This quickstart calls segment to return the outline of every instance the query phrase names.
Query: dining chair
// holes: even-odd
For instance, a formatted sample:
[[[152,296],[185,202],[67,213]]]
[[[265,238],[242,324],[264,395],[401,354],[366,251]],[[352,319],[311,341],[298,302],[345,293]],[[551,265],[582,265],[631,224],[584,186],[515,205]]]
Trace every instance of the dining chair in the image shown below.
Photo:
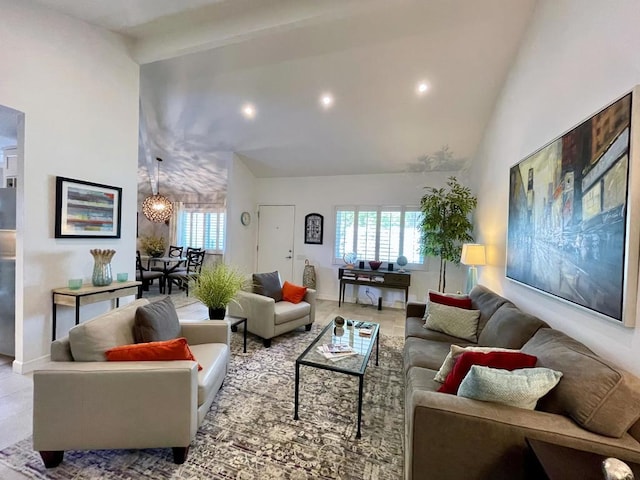
[[[187,266],[185,271],[173,271],[167,274],[165,280],[168,285],[168,293],[171,294],[173,284],[177,285],[180,289],[184,289],[187,297],[189,292],[188,287],[189,281],[195,279],[200,274],[206,251],[199,249],[195,251],[191,251],[187,253]]]
[[[183,256],[184,247],[170,245],[168,251],[167,257],[172,258],[179,258]],[[159,265],[155,264],[150,267],[150,270],[163,272],[164,274],[165,269],[165,265]],[[179,262],[181,263],[176,264],[172,270],[174,270],[181,267],[184,262]]]
[[[141,257],[140,251],[136,250],[136,280],[143,283],[138,288],[138,298],[142,298],[142,291],[149,291],[149,286],[153,280],[158,279],[160,292],[164,294],[165,286],[165,277],[163,272],[159,271],[152,271],[143,267]]]

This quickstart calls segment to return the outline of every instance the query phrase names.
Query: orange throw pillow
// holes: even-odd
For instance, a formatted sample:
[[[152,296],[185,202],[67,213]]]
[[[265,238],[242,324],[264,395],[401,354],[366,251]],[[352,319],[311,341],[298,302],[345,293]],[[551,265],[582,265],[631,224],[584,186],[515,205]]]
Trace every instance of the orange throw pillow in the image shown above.
[[[177,360],[188,360],[197,361],[193,355],[188,345],[186,338],[182,337],[170,340],[124,345],[112,348],[106,351],[105,355],[108,361],[154,361]],[[201,364],[198,364],[198,370],[202,370]]]
[[[300,303],[303,299],[307,291],[307,287],[301,287],[285,281],[282,290],[282,294],[283,300],[288,301],[295,304]]]

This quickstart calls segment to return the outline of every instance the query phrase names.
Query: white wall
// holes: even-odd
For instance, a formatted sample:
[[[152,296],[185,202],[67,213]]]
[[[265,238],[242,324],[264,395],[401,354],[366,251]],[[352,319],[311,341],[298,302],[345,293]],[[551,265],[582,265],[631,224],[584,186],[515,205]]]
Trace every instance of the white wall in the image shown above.
[[[18,371],[32,370],[48,353],[51,339],[51,289],[66,285],[68,279],[74,277],[90,279],[93,263],[89,248],[114,248],[117,252],[112,263],[114,272],[128,272],[131,279],[135,273],[135,219],[136,215],[139,67],[130,57],[122,39],[84,23],[25,2],[0,0],[0,42],[4,69],[0,89],[0,104],[25,112],[24,157],[20,169],[18,220],[16,311],[16,358],[14,369]],[[55,179],[57,175],[123,187],[122,239],[104,240],[54,239]],[[58,316],[60,337],[73,325],[72,308],[60,307]],[[108,309],[108,304],[104,303],[82,308],[82,320]]]
[[[225,252],[225,262],[235,266],[248,274],[254,272],[255,262],[257,223],[256,179],[243,162],[236,155],[229,159],[228,168],[227,211],[227,242]],[[240,218],[243,211],[249,212],[251,216],[251,223],[247,226],[242,225]]]
[[[390,174],[318,177],[258,179],[256,199],[258,205],[295,205],[294,274],[295,281],[301,285],[305,259],[315,266],[319,298],[338,300],[338,269],[341,265],[333,265],[333,242],[335,238],[335,207],[339,205],[409,205],[418,206],[425,192],[423,187],[442,187],[451,173],[438,172],[434,173]],[[429,258],[424,271],[413,271],[409,296],[410,300],[424,301],[428,288],[438,289],[439,259]],[[323,245],[304,244],[304,217],[311,212],[323,214],[324,218]],[[466,268],[448,264],[447,291],[463,290],[466,278]],[[383,304],[401,308],[404,300],[402,290],[381,290],[373,295],[382,294]],[[354,301],[353,296],[348,287],[345,300]],[[369,301],[361,288],[360,301]],[[461,182],[466,183],[465,179],[457,175]]]
[[[501,293],[521,307],[587,344],[591,348],[636,373],[640,373],[640,329],[628,329],[505,279],[505,264],[509,171],[511,166],[603,107],[640,82],[640,58],[637,53],[640,48],[640,10],[636,0],[621,0],[614,2],[602,2],[598,0],[542,0],[537,5],[533,20],[489,125],[471,175],[474,190],[478,192],[479,202],[476,218],[480,240],[488,245],[488,266],[480,269],[480,282]]]

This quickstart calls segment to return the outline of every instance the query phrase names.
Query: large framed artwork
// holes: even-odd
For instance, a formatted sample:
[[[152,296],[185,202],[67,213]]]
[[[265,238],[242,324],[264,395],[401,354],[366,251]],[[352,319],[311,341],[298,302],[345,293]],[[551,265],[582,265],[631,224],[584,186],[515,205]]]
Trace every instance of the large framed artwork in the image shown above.
[[[626,326],[634,326],[637,296],[639,233],[638,159],[633,160],[639,149],[636,130],[638,123],[638,96],[634,90],[510,168],[510,176],[506,276],[510,279],[574,304]]]
[[[56,176],[56,201],[55,238],[121,238],[121,206],[122,188]]]

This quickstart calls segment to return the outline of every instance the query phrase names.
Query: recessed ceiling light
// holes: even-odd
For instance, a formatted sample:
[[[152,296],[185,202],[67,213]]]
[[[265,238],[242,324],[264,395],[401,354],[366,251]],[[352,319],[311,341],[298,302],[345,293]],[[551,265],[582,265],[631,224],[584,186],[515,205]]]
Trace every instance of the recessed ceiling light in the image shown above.
[[[242,113],[245,118],[249,119],[253,119],[256,115],[256,111],[255,107],[251,104],[245,104],[242,108]]]
[[[428,91],[429,87],[427,83],[425,82],[419,82],[416,88],[416,93],[417,91],[418,95],[423,95]]]
[[[330,93],[324,93],[320,98],[320,102],[322,106],[326,109],[331,107],[332,106],[334,102],[334,98],[333,97]]]

